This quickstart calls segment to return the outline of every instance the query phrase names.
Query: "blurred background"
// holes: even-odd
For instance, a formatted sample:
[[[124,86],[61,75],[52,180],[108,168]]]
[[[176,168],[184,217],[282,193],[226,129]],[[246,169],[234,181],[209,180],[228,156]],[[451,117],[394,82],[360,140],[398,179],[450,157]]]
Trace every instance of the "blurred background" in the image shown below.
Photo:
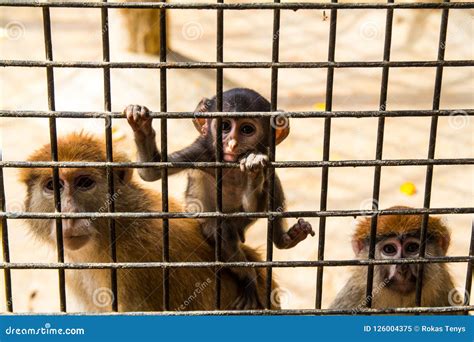
[[[101,16],[99,9],[51,8],[53,55],[55,61],[102,61]],[[280,62],[327,61],[330,11],[316,10],[281,10]],[[216,12],[212,10],[168,10],[168,61],[216,61]],[[109,9],[111,61],[159,61],[157,55],[158,11]],[[224,61],[271,61],[273,12],[269,10],[224,11]],[[382,61],[386,10],[338,10],[335,61]],[[441,10],[394,10],[391,61],[434,61],[437,57]],[[42,8],[24,8],[2,7],[0,17],[1,60],[45,60]],[[71,68],[54,68],[56,111],[103,111],[103,73],[101,69]],[[0,69],[1,108],[9,110],[48,110],[45,68],[4,67]],[[335,68],[333,110],[378,110],[382,69],[378,68]],[[324,110],[327,69],[284,69],[279,71],[278,108],[291,111]],[[435,67],[390,68],[387,110],[408,109],[432,109]],[[59,310],[57,271],[37,270],[13,270],[12,274],[14,309],[18,311],[50,312]],[[352,119],[338,118],[332,120],[330,160],[374,159],[378,118]],[[122,111],[127,104],[143,104],[156,111],[160,108],[159,69],[111,69],[112,111]],[[374,172],[372,167],[334,168],[329,170],[328,209],[370,209]],[[386,118],[383,159],[426,158],[431,118]],[[474,207],[474,167],[470,165],[435,166],[431,199],[431,207]],[[400,204],[422,208],[426,166],[383,167],[381,181],[380,209]],[[41,145],[49,142],[48,119],[1,118],[1,141],[4,160],[21,161]],[[167,71],[168,111],[192,111],[202,97],[215,95],[215,70],[177,70]],[[290,136],[277,148],[277,161],[316,161],[322,159],[324,119],[292,119]],[[474,119],[461,111],[457,115],[439,118],[436,151],[436,158],[474,158]],[[320,205],[321,168],[277,169],[287,196],[288,210],[318,210]],[[282,289],[280,299],[284,309],[314,308],[316,268],[282,268],[273,271]],[[474,109],[474,67],[444,67],[440,109]],[[474,9],[454,9],[450,11],[445,60],[474,60]],[[55,251],[45,247],[28,235],[25,223],[20,220],[9,220],[11,262],[55,262]],[[327,218],[325,260],[353,259],[350,240],[355,218]],[[267,69],[224,69],[224,90],[239,86],[253,88],[269,99],[271,70]],[[452,231],[452,244],[448,255],[468,255],[472,215],[446,215],[445,219]],[[168,120],[168,143],[170,152],[185,146],[195,139],[196,133],[190,120]],[[310,237],[293,249],[283,251],[274,248],[274,260],[317,260],[318,236]],[[17,170],[5,168],[7,211],[22,211],[25,190],[17,180]],[[348,277],[347,269],[327,267],[324,273],[323,308],[327,307]],[[57,119],[59,135],[80,129],[104,137],[103,119]],[[114,141],[135,161],[135,151],[131,130],[123,119],[113,120]],[[265,253],[266,220],[261,219],[248,230],[247,243]],[[170,178],[170,194],[182,199],[186,178],[179,175]],[[450,264],[457,286],[464,286],[467,264]],[[145,183],[136,176],[145,186],[160,190],[161,182]],[[4,291],[0,290],[0,311],[4,311]],[[313,228],[317,231],[319,219],[310,217]],[[0,273],[0,288],[3,288],[3,273]],[[159,130],[159,121],[154,120],[155,129]]]

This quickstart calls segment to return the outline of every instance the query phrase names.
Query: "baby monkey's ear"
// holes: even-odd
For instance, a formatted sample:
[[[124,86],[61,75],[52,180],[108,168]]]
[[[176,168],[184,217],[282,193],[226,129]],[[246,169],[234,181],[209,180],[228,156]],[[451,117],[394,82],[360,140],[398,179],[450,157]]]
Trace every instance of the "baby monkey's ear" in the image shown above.
[[[193,123],[195,127],[199,132],[202,135],[207,135],[209,128],[209,120],[206,118],[199,117],[193,119]],[[195,107],[194,113],[198,113],[209,112],[211,107],[212,107],[213,101],[209,99],[205,98],[203,98],[199,103],[196,108]]]

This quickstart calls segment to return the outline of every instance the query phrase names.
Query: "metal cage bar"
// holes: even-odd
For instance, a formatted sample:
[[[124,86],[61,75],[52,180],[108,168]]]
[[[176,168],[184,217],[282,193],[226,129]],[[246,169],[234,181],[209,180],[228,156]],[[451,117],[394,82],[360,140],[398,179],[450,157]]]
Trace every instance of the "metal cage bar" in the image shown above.
[[[329,35],[328,58],[329,63],[334,62],[335,58],[335,50],[337,26],[337,9],[331,9],[330,16],[330,30]],[[325,211],[327,207],[328,186],[329,168],[328,166],[323,166],[321,172],[320,211]],[[330,112],[332,111],[334,74],[334,67],[328,67],[327,71],[326,94],[326,98],[325,111]],[[324,120],[323,147],[323,154],[322,161],[329,161],[330,153],[331,118],[327,116]],[[318,248],[318,260],[324,260],[324,256],[326,224],[326,217],[321,217],[319,221]],[[316,288],[315,308],[320,310],[322,302],[323,276],[324,267],[317,267]],[[332,3],[337,3],[337,0],[332,0]]]
[[[447,32],[449,9],[443,9],[441,16],[441,20],[438,47],[438,60],[444,60]],[[439,109],[441,93],[443,70],[443,66],[438,66],[436,70],[434,88],[433,103],[432,108],[435,110]],[[437,132],[438,120],[438,116],[433,116],[431,122],[428,151],[427,159],[433,159],[435,155],[435,151]],[[433,172],[433,165],[428,165],[426,171],[423,208],[428,208],[430,207]],[[421,241],[419,253],[419,257],[425,257],[426,243],[428,236],[428,226],[429,214],[423,214],[421,227],[420,240]],[[415,301],[417,307],[422,305],[422,293],[424,268],[421,264],[418,266],[416,288],[416,297]],[[450,0],[444,0],[445,4]]]
[[[10,263],[10,249],[9,245],[8,224],[6,217],[2,217],[1,223],[2,237],[2,243],[3,263]],[[11,273],[9,269],[4,269],[5,292],[5,296],[6,306],[7,312],[13,312],[13,301],[12,294],[11,277]],[[0,168],[0,205],[2,211],[6,211],[6,198],[4,184],[3,168]],[[0,149],[0,160],[2,160],[2,153]]]
[[[102,40],[103,60],[106,62],[110,61],[109,36],[109,29],[108,12],[107,8],[101,8]],[[110,166],[106,168],[107,190],[107,211],[112,214],[115,211],[114,194],[114,170]],[[103,72],[104,100],[104,111],[111,112],[111,96],[110,67],[104,67]],[[105,126],[106,158],[107,162],[113,162],[112,131],[112,118],[108,117],[105,117]],[[113,262],[117,262],[116,241],[116,228],[114,218],[108,218],[110,246],[110,257]],[[111,270],[110,283],[112,294],[111,302],[112,310],[114,312],[118,311],[118,301],[117,270]],[[107,0],[103,0],[103,2],[107,2]]]
[[[384,44],[383,61],[390,61],[391,40],[392,36],[393,12],[393,9],[389,8],[386,14],[386,20]],[[387,106],[389,67],[385,65],[382,70],[381,88],[380,93],[379,110],[385,110]],[[377,210],[379,206],[381,174],[382,166],[376,165],[374,172],[372,203],[372,209]],[[376,143],[376,149],[375,160],[382,160],[385,123],[385,117],[382,116],[378,118],[378,123]],[[374,259],[375,255],[375,249],[378,215],[374,214],[371,219],[370,231],[369,250],[368,259]],[[373,295],[372,297],[374,269],[373,265],[369,265],[367,273],[366,298],[367,307],[371,308]],[[388,0],[388,3],[393,3],[395,0]]]
[[[167,58],[167,44],[166,21],[166,9],[160,9],[160,19],[159,23],[160,31],[160,62],[166,62]],[[167,111],[167,69],[160,69],[160,109],[163,113]],[[168,157],[167,126],[167,118],[163,117],[160,121],[160,132],[162,161],[167,163]],[[168,183],[168,169],[166,168],[161,169],[162,197],[162,212],[168,212],[169,208]],[[168,311],[170,307],[169,274],[169,269],[165,268],[163,271],[163,310]],[[163,225],[163,261],[167,263],[170,259],[169,250],[169,223],[168,219],[164,219],[162,223]]]
[[[35,0],[0,0],[0,6],[25,7],[59,7],[82,8],[134,8],[151,9],[155,8],[162,9],[178,9],[223,10],[267,10],[276,9],[289,10],[312,9],[382,9],[392,8],[395,9],[444,9],[448,8],[457,9],[474,8],[474,2],[436,3],[417,2],[411,3],[372,3],[368,2],[362,3],[340,3],[302,2],[268,3],[257,2],[249,3],[224,3],[220,0],[216,3],[202,3],[178,2],[174,3],[158,2],[110,2],[112,3],[75,1],[53,0],[46,3]]]
[[[216,63],[223,63],[224,27],[224,11],[220,8],[216,14],[217,16],[216,33]],[[221,113],[223,109],[223,69],[216,69],[216,110]],[[216,186],[216,212],[221,213],[223,212],[222,183],[222,168],[215,168]],[[222,260],[222,218],[218,217],[216,221],[215,258],[216,262]],[[222,162],[223,158],[222,131],[222,118],[217,118],[216,141],[215,148],[216,158],[216,162]],[[221,308],[221,268],[215,268],[215,309],[218,310]],[[225,0],[217,0],[217,3],[222,4]]]
[[[45,48],[45,55],[47,60],[52,61],[53,59],[53,52],[51,34],[51,28],[50,11],[49,7],[43,7],[43,24]],[[47,83],[48,109],[55,112],[54,69],[50,66],[46,67]],[[59,168],[53,165],[52,170],[53,189],[55,212],[60,214],[61,210],[60,184],[59,179]],[[57,131],[56,126],[56,118],[49,118],[49,127],[51,151],[51,161],[58,161]],[[62,221],[59,217],[55,219],[56,228],[57,250],[57,258],[60,263],[64,262],[64,249],[63,242]],[[65,277],[64,269],[58,269],[59,284],[60,310],[64,312],[66,311],[66,300]]]

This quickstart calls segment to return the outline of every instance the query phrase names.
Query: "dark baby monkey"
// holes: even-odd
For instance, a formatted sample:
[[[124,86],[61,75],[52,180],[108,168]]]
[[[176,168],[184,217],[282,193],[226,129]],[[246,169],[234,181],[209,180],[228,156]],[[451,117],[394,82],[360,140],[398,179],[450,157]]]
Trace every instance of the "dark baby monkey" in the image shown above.
[[[223,212],[260,212],[266,210],[268,196],[265,169],[269,161],[267,154],[270,128],[269,118],[226,118],[222,118],[222,133],[223,161],[240,163],[240,169],[227,168],[222,171]],[[146,106],[130,105],[123,110],[133,131],[138,153],[138,162],[158,162],[162,159],[155,140],[155,132],[152,126],[152,119]],[[200,135],[192,144],[168,156],[168,162],[216,162],[215,148],[217,119],[208,118],[195,118],[194,124]],[[186,193],[186,202],[188,210],[198,212],[215,211],[216,195],[215,169],[189,169]],[[245,231],[257,219],[249,218],[234,218],[222,220],[222,256],[224,261],[237,262],[248,261],[241,248],[241,243],[245,242]],[[223,93],[223,112],[270,112],[270,103],[261,95],[250,89],[236,88]],[[293,247],[306,238],[308,234],[314,235],[311,225],[301,218],[288,231],[283,219],[278,217],[274,221],[274,232],[273,241],[278,249],[287,249]],[[250,268],[231,268],[232,272],[237,276],[242,289],[242,294],[235,302],[236,309],[250,309],[263,307],[257,294],[255,270]],[[216,219],[206,218],[200,220],[203,233],[210,243],[214,244],[217,230]],[[194,112],[217,112],[215,96],[211,99],[203,98],[196,108]],[[284,210],[285,204],[282,186],[279,179],[275,175],[275,203],[278,210]],[[153,181],[161,178],[161,170],[157,168],[141,168],[139,173],[143,180]],[[275,128],[276,145],[281,142],[289,135],[289,124]],[[170,168],[169,174],[179,173],[182,169]]]
[[[384,215],[378,217],[375,255],[375,259],[389,259],[412,258],[418,257],[421,242],[420,235],[422,215]],[[415,298],[418,264],[384,264],[374,266],[374,276],[373,280],[374,288],[372,295],[372,308],[389,308],[412,307],[416,306]],[[460,297],[445,263],[424,264],[422,296],[422,306],[428,307],[443,306],[452,306]],[[357,310],[366,306],[367,302],[366,295],[367,267],[354,267],[351,277],[331,305],[331,309],[350,309]],[[427,237],[428,237],[425,254],[426,258],[445,256],[450,243],[450,232],[443,222],[439,218],[429,217]],[[371,218],[365,218],[358,223],[352,238],[353,249],[357,257],[361,259],[368,259]],[[407,207],[393,207],[389,209],[411,209]]]

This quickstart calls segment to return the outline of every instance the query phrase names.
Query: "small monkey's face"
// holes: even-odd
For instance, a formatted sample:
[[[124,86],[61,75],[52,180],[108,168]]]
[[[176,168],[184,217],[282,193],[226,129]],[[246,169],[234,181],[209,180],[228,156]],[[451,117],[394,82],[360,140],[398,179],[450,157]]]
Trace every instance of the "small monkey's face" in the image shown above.
[[[222,120],[222,132],[223,154],[223,160],[229,162],[235,162],[246,153],[251,151],[255,151],[257,146],[261,143],[262,138],[264,135],[263,129],[261,124],[258,120],[246,119],[226,119],[228,118]]]
[[[100,178],[96,173],[101,172],[96,170],[90,171],[83,169],[76,170],[72,169],[61,169],[59,172],[59,185],[61,197],[61,213],[93,212],[98,211],[101,206],[105,203],[106,186],[103,181],[104,175]],[[71,250],[77,250],[85,246],[94,236],[98,232],[94,225],[93,219],[85,218],[87,219],[62,219],[62,223],[63,239],[65,248]],[[54,212],[54,199],[53,180],[51,176],[46,173],[35,181],[28,189],[30,196],[27,206],[32,211],[39,211]],[[54,241],[56,227],[55,220],[40,220],[35,226],[40,229],[34,229],[35,233],[47,239]]]
[[[398,264],[396,265],[381,265],[377,267],[378,272],[380,272],[380,276],[387,282],[387,286],[399,292],[406,293],[413,291],[415,289],[417,276],[417,268],[416,264]],[[391,237],[384,239],[377,243],[376,248],[376,258],[383,259],[413,258],[418,256],[420,245],[420,240],[416,237],[405,237]]]

